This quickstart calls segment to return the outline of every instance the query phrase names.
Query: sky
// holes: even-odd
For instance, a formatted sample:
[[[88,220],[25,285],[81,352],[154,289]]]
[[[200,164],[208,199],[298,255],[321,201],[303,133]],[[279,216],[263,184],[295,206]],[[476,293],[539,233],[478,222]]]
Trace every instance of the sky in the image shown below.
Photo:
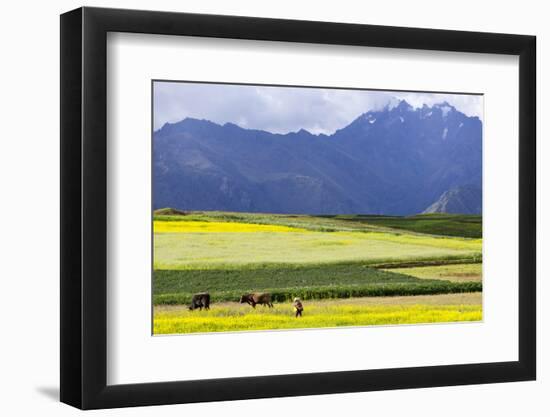
[[[175,123],[188,117],[208,120],[222,125],[229,122],[244,128],[265,130],[274,133],[286,133],[304,129],[314,134],[330,134],[346,126],[362,114],[372,110],[379,110],[387,106],[395,106],[402,98],[414,107],[431,106],[438,103],[447,102],[468,116],[476,116],[483,120],[483,96],[475,95],[384,91],[260,86],[174,82],[156,82],[154,84],[154,131],[160,128],[166,123]]]

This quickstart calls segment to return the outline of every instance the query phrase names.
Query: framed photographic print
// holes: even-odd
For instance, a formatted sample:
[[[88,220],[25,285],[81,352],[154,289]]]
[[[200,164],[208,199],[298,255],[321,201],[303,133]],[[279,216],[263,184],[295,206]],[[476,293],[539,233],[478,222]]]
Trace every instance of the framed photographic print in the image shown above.
[[[145,11],[82,8],[61,15],[61,401],[85,409],[531,380],[536,376],[535,255],[535,38],[530,36]]]

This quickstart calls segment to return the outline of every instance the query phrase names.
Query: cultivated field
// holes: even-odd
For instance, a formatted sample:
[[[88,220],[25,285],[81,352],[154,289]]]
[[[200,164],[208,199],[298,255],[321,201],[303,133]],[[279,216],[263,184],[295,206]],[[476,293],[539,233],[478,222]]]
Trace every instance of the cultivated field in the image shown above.
[[[408,275],[413,277],[434,280],[432,279],[445,280],[453,282],[482,282],[482,263],[472,263],[470,264],[454,264],[448,265],[426,266],[405,268],[401,270]],[[399,272],[401,268],[393,268],[391,269],[386,269],[386,271]]]
[[[231,302],[221,303],[209,311],[191,312],[184,306],[159,306],[154,309],[154,334],[163,334],[216,332],[223,331],[240,331],[355,326],[413,324],[443,322],[476,321],[482,320],[481,293],[396,297],[369,297],[331,300],[311,301],[306,304],[303,317],[295,319],[291,303],[276,304],[274,308],[258,307],[253,311],[250,306]]]
[[[481,218],[477,216],[428,215],[404,218],[376,216],[320,216],[206,212],[184,213],[167,209],[156,211],[154,221],[154,334],[363,325],[481,320]],[[273,309],[235,304],[241,294],[256,291],[270,292],[276,305]],[[187,311],[186,306],[194,293],[208,291],[213,303],[210,311]],[[297,320],[293,316],[291,300],[299,296],[304,302],[307,314]],[[456,303],[473,293],[479,302]],[[392,300],[381,305],[367,300]],[[447,302],[449,296],[459,297]]]

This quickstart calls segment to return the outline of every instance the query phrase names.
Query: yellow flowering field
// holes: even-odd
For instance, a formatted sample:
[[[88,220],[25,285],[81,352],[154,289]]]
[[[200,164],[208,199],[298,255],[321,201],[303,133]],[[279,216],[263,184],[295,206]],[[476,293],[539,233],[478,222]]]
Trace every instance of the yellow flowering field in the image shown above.
[[[303,318],[294,318],[292,305],[288,303],[275,304],[275,308],[259,307],[253,309],[249,306],[236,303],[228,303],[212,304],[210,311],[188,311],[185,306],[156,306],[154,312],[154,334],[202,333],[207,332],[264,330],[355,326],[388,325],[475,321],[482,321],[482,310],[480,293],[472,295],[453,294],[438,296],[409,296],[407,301],[403,302],[403,297],[399,297],[399,303],[385,297],[380,300],[364,299],[328,300],[311,301],[303,304],[305,308]]]
[[[154,232],[157,233],[245,233],[268,232],[307,232],[306,229],[299,228],[280,225],[258,224],[248,223],[215,221],[211,222],[203,221],[170,221],[154,220]]]

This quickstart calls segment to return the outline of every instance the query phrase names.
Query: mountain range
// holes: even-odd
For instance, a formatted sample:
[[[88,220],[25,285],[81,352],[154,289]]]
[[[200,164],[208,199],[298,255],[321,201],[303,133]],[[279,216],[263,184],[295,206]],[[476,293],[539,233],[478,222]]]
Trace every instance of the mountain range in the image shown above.
[[[365,214],[408,215],[426,212],[459,212],[467,214],[481,214],[482,160],[482,124],[479,118],[467,116],[446,102],[416,109],[403,99],[395,106],[362,114],[348,125],[330,135],[314,135],[304,129],[282,135],[260,130],[245,129],[231,123],[220,125],[207,120],[188,118],[176,123],[167,123],[153,134],[153,209],[168,207],[184,210],[209,210],[309,214]]]

